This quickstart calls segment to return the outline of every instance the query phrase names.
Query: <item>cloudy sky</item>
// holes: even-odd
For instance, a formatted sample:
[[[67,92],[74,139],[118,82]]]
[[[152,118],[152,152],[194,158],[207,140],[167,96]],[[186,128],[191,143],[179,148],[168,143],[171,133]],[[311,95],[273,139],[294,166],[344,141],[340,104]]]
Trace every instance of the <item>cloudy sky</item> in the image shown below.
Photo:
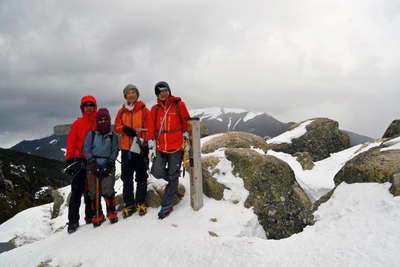
[[[56,124],[69,123],[79,115],[79,100],[82,95],[91,94],[96,96],[100,105],[109,107],[114,115],[122,100],[122,88],[128,83],[134,83],[141,89],[142,99],[150,106],[155,100],[153,86],[160,79],[170,83],[174,95],[181,96],[191,109],[214,106],[233,107],[266,112],[282,121],[298,121],[317,116],[325,116],[339,121],[343,128],[374,137],[380,137],[392,119],[399,118],[400,84],[400,0],[276,0],[230,1],[212,0],[190,1],[184,0],[110,1],[0,0],[0,147],[7,147],[25,139],[33,139],[49,135]]]

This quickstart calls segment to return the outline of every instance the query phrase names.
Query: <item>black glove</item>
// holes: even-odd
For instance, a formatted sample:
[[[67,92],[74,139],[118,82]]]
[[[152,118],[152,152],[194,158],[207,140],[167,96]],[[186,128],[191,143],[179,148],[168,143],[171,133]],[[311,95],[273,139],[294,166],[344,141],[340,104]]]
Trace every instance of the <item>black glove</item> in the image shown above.
[[[137,132],[133,129],[129,127],[125,126],[124,125],[122,129],[124,133],[128,136],[133,137],[137,136]]]
[[[107,164],[107,168],[110,168],[111,169],[115,167],[115,161],[111,160],[108,160]]]

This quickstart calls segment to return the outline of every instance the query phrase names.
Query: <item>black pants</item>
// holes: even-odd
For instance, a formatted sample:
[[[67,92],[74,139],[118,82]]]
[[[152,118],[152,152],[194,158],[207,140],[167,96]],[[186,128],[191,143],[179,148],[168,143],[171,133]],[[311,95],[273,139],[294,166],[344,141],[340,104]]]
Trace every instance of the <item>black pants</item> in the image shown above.
[[[121,178],[123,182],[123,198],[126,206],[131,206],[135,204],[135,198],[136,200],[136,204],[144,204],[147,191],[147,177],[148,179],[147,169],[144,156],[125,150],[122,150],[121,159]],[[133,178],[135,172],[135,180],[137,183],[136,193],[136,197],[134,197],[134,189]]]
[[[68,216],[69,223],[79,223],[80,216],[79,213],[81,202],[82,195],[84,196],[85,208],[85,215],[86,219],[90,220],[93,216],[91,208],[91,203],[87,188],[86,169],[82,168],[74,177],[72,181],[71,188],[71,194],[69,203]]]
[[[172,154],[163,153],[161,152],[157,152],[155,161],[152,166],[151,173],[155,178],[160,179],[165,179],[168,183],[166,187],[165,192],[162,199],[162,208],[168,208],[173,206],[173,199],[178,189],[179,181],[180,171],[182,160],[182,151],[179,151]]]

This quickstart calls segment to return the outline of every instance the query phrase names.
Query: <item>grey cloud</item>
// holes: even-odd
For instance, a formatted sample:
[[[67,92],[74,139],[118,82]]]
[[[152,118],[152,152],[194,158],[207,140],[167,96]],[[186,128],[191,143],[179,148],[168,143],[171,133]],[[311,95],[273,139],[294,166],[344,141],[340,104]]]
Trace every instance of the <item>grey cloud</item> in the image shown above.
[[[182,96],[190,107],[227,106],[267,112],[284,121],[296,121],[316,116],[327,116],[337,120],[347,129],[375,137],[380,136],[390,121],[398,117],[400,55],[397,50],[400,44],[398,35],[400,7],[398,1],[380,1],[366,0],[350,1],[260,1],[185,1],[181,0],[161,1],[39,1],[4,0],[0,2],[0,146],[6,146],[25,138],[37,138],[49,133],[53,125],[70,121],[79,115],[78,105],[81,95],[92,94],[98,98],[100,105],[109,107],[114,113],[123,100],[121,90],[128,83],[135,83],[141,88],[143,100],[149,104],[154,102],[153,86],[157,80],[167,80],[172,84],[174,94]]]

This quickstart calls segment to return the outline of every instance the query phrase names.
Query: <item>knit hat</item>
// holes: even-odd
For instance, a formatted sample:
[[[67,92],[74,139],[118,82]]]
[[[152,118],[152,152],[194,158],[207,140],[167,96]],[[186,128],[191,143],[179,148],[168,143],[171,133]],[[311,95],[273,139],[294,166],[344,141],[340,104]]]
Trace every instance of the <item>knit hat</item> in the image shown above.
[[[105,134],[111,131],[111,118],[108,109],[104,108],[100,108],[97,113],[96,116],[96,130],[101,133],[104,134]]]
[[[128,86],[127,84],[123,90],[124,97],[126,98],[126,96],[128,92],[128,91],[132,90],[132,91],[136,92],[136,93],[139,98],[139,92],[138,88],[134,85],[132,84],[128,84]]]
[[[168,90],[170,96],[171,94],[172,96],[171,91],[171,90],[167,82],[163,81],[158,81],[160,82],[156,83],[155,88],[155,94],[158,96],[162,90]]]

